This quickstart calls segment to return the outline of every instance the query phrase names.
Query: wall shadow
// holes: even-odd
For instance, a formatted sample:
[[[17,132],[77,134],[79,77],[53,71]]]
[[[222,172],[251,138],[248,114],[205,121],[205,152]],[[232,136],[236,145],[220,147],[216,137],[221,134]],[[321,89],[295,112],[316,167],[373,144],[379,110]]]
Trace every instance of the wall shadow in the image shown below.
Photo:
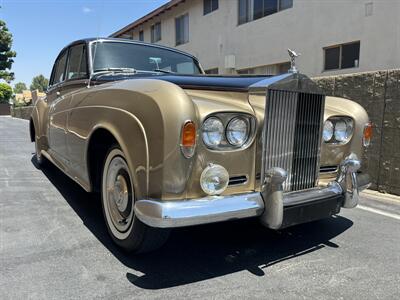
[[[163,248],[154,252],[140,255],[132,255],[125,253],[115,246],[108,234],[103,217],[99,195],[87,193],[54,166],[48,164],[42,170],[44,174],[63,196],[66,201],[96,238],[124,265],[133,270],[126,274],[126,279],[136,286],[147,289],[160,289],[187,284],[221,276],[239,271],[246,270],[257,276],[263,276],[268,271],[268,267],[286,260],[313,252],[325,247],[340,247],[330,240],[344,232],[353,225],[352,221],[340,216],[334,216],[328,219],[301,225],[279,231],[268,230],[259,224],[257,220],[252,219],[177,229],[173,231],[169,240]],[[31,162],[36,166],[34,157]]]

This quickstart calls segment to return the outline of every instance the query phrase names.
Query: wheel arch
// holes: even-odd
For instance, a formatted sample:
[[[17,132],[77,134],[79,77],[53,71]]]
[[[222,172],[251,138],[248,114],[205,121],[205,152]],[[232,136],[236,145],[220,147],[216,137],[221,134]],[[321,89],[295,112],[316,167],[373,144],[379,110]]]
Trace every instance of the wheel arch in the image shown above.
[[[100,191],[103,166],[108,151],[113,145],[118,144],[124,154],[132,174],[132,179],[135,191],[138,196],[146,196],[148,191],[148,179],[149,165],[148,148],[146,134],[143,127],[142,129],[145,147],[147,149],[145,159],[145,168],[141,168],[140,163],[135,158],[135,153],[140,150],[131,147],[125,140],[121,131],[116,124],[109,123],[96,125],[89,136],[85,152],[85,161],[88,172],[90,191]],[[145,171],[145,178],[138,173],[138,170]]]

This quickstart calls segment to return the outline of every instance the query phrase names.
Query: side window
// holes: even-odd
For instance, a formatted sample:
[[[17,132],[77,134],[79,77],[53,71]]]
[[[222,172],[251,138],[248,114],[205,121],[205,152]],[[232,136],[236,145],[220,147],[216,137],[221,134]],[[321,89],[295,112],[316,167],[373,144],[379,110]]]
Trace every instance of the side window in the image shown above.
[[[56,63],[53,80],[52,81],[52,85],[62,82],[64,79],[65,68],[67,59],[67,51],[65,51],[62,55],[56,62]]]
[[[82,79],[87,78],[87,71],[86,52],[86,48],[84,44],[79,44],[81,45],[77,45],[70,48],[69,61],[68,59],[67,74],[66,79]]]

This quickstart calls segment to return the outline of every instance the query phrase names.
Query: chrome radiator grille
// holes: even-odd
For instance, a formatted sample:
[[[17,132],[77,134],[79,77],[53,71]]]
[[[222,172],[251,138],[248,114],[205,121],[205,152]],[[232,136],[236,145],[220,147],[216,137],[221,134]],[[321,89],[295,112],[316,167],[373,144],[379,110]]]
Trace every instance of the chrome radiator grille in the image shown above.
[[[285,192],[301,190],[315,187],[318,176],[320,151],[321,137],[321,128],[323,121],[323,115],[325,100],[323,95],[289,91],[273,90],[268,90],[265,115],[263,155],[264,159],[264,171],[274,167],[279,167],[284,169],[288,172],[288,177],[283,186]]]

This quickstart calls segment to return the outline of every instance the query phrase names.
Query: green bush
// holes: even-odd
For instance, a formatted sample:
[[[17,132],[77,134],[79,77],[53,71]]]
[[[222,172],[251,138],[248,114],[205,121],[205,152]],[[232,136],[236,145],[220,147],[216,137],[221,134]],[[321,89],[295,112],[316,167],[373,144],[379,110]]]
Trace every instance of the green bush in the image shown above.
[[[11,86],[5,83],[0,83],[0,103],[9,103],[9,101],[13,93]]]

